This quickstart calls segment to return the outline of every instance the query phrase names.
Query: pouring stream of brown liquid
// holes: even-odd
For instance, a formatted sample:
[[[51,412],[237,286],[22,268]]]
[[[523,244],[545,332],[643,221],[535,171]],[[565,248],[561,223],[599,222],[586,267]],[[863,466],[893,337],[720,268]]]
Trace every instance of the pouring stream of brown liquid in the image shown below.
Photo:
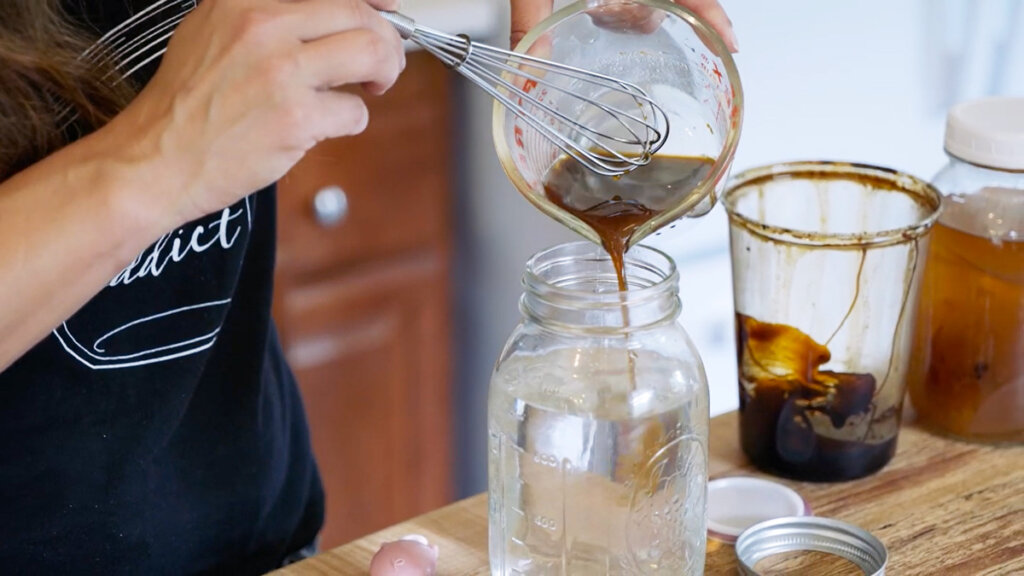
[[[624,294],[628,289],[624,266],[624,259],[630,240],[636,229],[671,207],[693,191],[706,178],[714,162],[710,157],[654,156],[647,165],[619,177],[598,176],[567,156],[563,157],[552,166],[545,178],[544,187],[547,198],[558,207],[577,217],[597,233],[615,268],[620,295],[623,299],[622,312],[623,327],[628,327],[630,323]],[[636,389],[633,353],[629,353],[631,389]]]
[[[618,178],[597,176],[570,158],[564,157],[555,163],[546,176],[544,187],[547,198],[558,207],[577,217],[597,233],[615,268],[620,296],[623,327],[628,327],[630,322],[625,293],[628,289],[624,266],[624,257],[635,230],[690,194],[709,174],[714,161],[705,157],[654,156],[648,164]],[[667,431],[657,425],[643,432],[644,449],[637,459],[624,458],[618,473],[633,478],[649,493],[656,492],[660,475],[653,472],[657,462],[656,456],[667,442]],[[630,391],[636,390],[636,359],[634,353],[626,347]]]
[[[623,328],[630,325],[625,293],[629,289],[624,267],[625,254],[635,230],[679,202],[703,182],[712,169],[714,159],[703,157],[654,156],[647,165],[617,178],[596,175],[575,161],[565,157],[556,162],[545,177],[544,188],[546,196],[555,205],[578,218],[597,233],[615,268],[620,296]],[[667,432],[658,425],[643,432],[644,451],[637,459],[624,458],[619,473],[634,478],[649,493],[655,493],[660,476],[652,471],[667,440]],[[635,355],[626,347],[630,391],[637,389]]]
[[[628,286],[624,271],[624,256],[635,230],[679,202],[703,182],[711,170],[714,160],[706,157],[654,156],[647,165],[619,177],[598,176],[568,157],[563,157],[554,164],[546,176],[544,186],[546,197],[558,207],[578,218],[595,231],[600,238],[615,267],[620,291],[626,291]]]

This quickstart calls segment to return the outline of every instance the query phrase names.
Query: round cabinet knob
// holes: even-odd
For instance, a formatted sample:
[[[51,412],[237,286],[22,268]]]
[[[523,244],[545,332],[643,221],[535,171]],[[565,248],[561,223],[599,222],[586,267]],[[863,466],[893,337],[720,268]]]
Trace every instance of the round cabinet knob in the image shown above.
[[[321,225],[325,227],[335,226],[339,223],[347,216],[349,205],[347,196],[341,188],[336,186],[329,186],[319,190],[315,195],[313,202],[314,212],[317,222]]]

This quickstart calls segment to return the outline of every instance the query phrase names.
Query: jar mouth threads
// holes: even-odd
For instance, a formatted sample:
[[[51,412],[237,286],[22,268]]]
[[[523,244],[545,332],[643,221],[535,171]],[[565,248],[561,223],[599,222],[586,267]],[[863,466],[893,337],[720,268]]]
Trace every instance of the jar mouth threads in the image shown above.
[[[585,299],[605,299],[616,304],[621,303],[614,270],[607,252],[599,245],[585,241],[577,241],[551,247],[534,255],[527,263],[523,279],[524,288],[529,290],[539,286],[564,293],[567,297],[579,297]],[[672,258],[660,250],[646,246],[636,246],[626,253],[624,263],[630,294],[641,298],[650,296],[652,292],[667,284],[675,286],[678,281],[678,272]],[[580,270],[581,263],[585,269]]]
[[[600,245],[585,241],[579,241],[559,245],[540,252],[528,261],[522,280],[524,291],[520,304],[521,312],[533,319],[565,329],[573,328],[601,332],[639,329],[676,318],[681,308],[677,293],[679,278],[678,271],[672,258],[660,250],[645,246],[636,246],[625,254],[624,267],[629,290],[620,291],[611,258]]]

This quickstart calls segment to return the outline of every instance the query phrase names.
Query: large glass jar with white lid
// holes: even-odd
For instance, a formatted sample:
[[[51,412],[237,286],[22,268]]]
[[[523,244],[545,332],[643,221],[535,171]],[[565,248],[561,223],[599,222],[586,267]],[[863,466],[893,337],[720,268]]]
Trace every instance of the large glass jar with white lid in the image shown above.
[[[520,307],[522,315],[497,362],[490,385],[489,410],[489,531],[491,572],[496,575],[702,574],[704,558],[709,407],[706,377],[699,355],[679,322],[678,274],[670,257],[654,249],[639,245],[626,254],[625,271],[630,289],[620,292],[611,259],[601,247],[586,241],[558,246],[535,255],[527,264]]]
[[[971,440],[1024,443],[1024,98],[992,98],[963,103],[949,110],[944,144],[950,160],[932,181],[944,196],[942,214],[933,232],[923,280],[914,343],[913,371],[907,383],[911,401],[920,421],[935,431]]]

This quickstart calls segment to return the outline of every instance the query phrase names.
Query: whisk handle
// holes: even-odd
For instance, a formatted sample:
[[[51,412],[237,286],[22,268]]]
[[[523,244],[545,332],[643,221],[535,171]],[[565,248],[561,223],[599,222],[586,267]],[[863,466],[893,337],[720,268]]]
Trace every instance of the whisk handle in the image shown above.
[[[393,25],[401,37],[406,40],[410,39],[416,30],[416,24],[413,19],[398,12],[380,10],[379,13],[388,21]]]

